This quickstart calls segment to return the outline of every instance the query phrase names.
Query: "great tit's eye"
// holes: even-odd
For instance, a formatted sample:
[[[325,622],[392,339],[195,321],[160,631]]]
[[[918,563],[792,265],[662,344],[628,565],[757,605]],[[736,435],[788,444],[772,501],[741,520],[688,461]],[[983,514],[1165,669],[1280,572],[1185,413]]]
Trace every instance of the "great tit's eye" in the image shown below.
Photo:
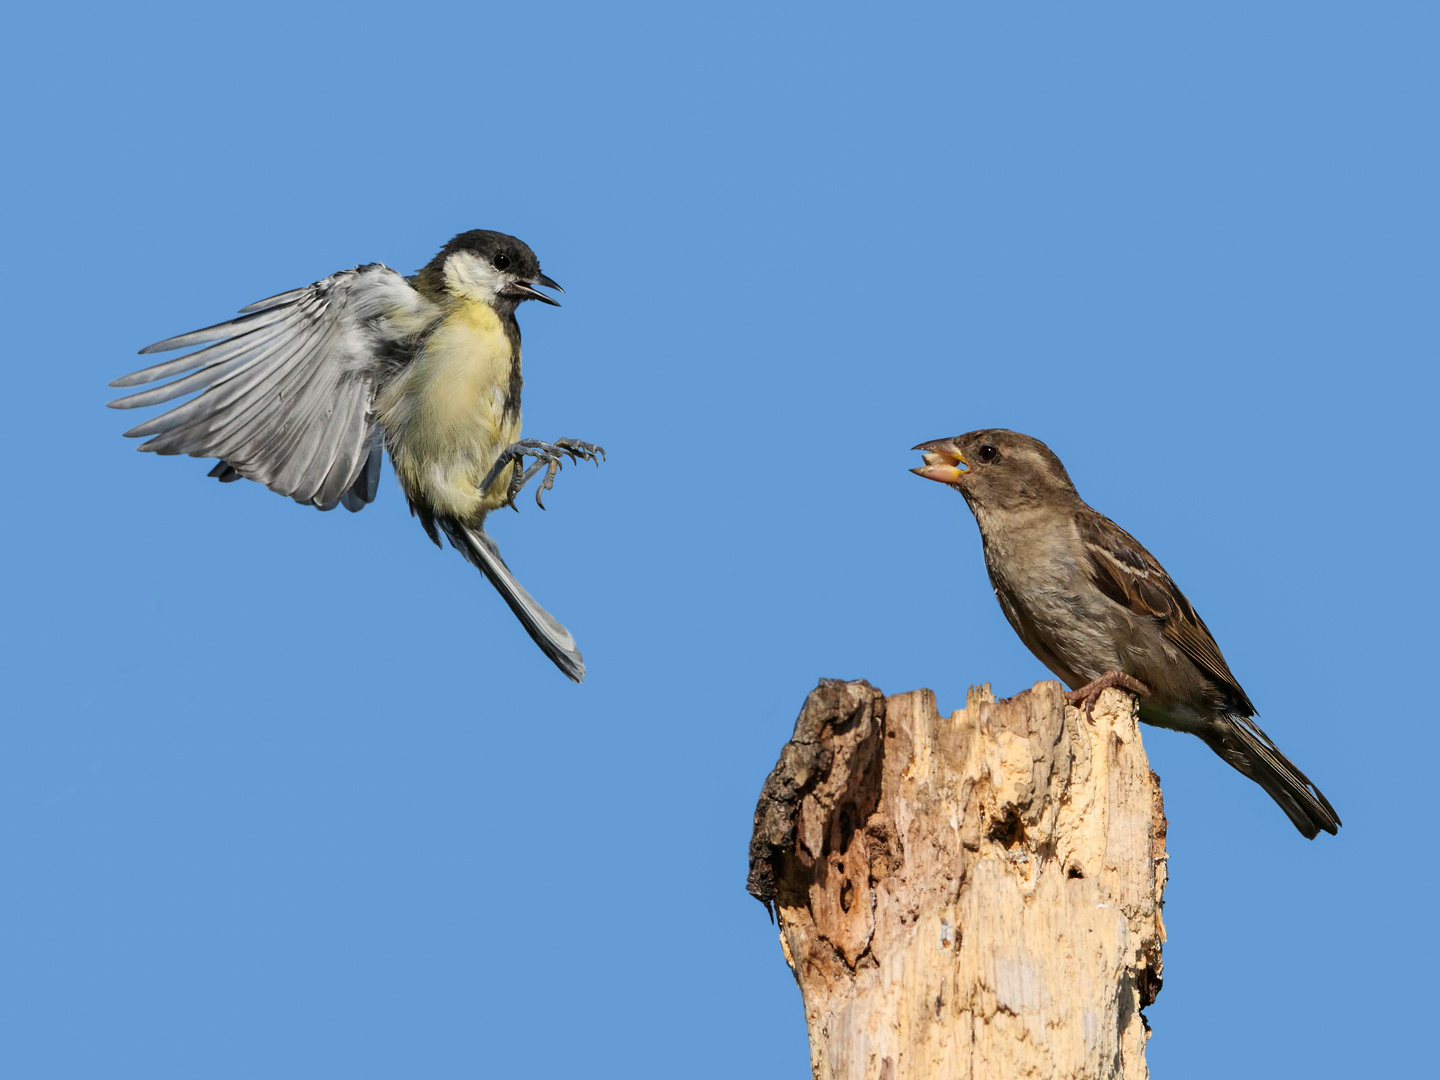
[[[497,270],[503,271],[509,268],[511,264],[510,256],[503,251],[494,255],[492,262],[494,266]]]
[[[993,444],[982,444],[977,451],[977,456],[980,461],[984,463],[992,463],[1000,457],[998,449]]]

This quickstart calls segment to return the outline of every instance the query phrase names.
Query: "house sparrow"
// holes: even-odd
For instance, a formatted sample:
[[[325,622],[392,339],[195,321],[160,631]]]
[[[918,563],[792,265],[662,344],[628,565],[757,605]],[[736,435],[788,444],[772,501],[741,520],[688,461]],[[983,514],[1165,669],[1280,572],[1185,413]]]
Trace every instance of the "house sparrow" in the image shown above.
[[[1307,839],[1323,830],[1335,834],[1341,822],[1326,798],[1253,722],[1255,711],[1197,612],[1155,558],[1129,534],[1081,500],[1061,461],[1040,440],[1005,429],[990,429],[920,444],[926,464],[910,471],[953,487],[964,496],[979,525],[988,574],[1006,617],[1030,651],[1072,691],[1066,699],[1088,712],[1102,688],[1118,685],[1138,695],[1140,720],[1153,725],[1196,734],[1228,763],[1263,787]]]

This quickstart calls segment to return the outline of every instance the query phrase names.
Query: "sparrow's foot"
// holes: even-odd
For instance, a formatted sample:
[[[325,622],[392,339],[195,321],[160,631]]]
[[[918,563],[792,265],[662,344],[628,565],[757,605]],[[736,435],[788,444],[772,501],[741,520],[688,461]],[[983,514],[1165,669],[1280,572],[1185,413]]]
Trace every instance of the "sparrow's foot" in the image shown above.
[[[1078,689],[1068,692],[1063,695],[1068,704],[1081,708],[1086,719],[1090,721],[1093,707],[1100,694],[1104,689],[1115,687],[1126,689],[1139,697],[1148,697],[1151,692],[1147,686],[1138,680],[1118,670],[1111,670]]]
[[[506,467],[513,462],[516,466],[512,473],[505,500],[503,504],[519,511],[514,500],[525,484],[541,470],[545,469],[545,476],[536,493],[537,505],[544,509],[541,493],[553,487],[554,477],[562,467],[562,456],[569,456],[573,463],[581,459],[593,461],[597,464],[606,456],[602,447],[575,439],[563,438],[552,443],[531,439],[520,440],[503,450],[481,484],[481,491],[487,491]],[[535,459],[531,465],[522,471],[518,465],[527,456]]]

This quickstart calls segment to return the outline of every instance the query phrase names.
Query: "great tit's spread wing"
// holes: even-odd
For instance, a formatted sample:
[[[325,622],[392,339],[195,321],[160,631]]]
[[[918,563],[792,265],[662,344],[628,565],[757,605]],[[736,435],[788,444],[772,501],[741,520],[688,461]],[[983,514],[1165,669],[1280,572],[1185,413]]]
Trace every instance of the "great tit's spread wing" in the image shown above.
[[[153,344],[140,351],[146,354],[202,345],[206,347],[115,380],[111,386],[128,387],[183,375],[174,381],[112,402],[111,407],[136,409],[200,391],[193,399],[124,433],[130,437],[150,437],[140,450],[222,459],[222,479],[245,476],[297,501],[328,510],[343,500],[353,510],[374,498],[381,442],[369,411],[378,383],[409,358],[415,340],[441,315],[437,307],[414,290],[400,274],[378,263],[336,273],[308,287],[283,293],[243,308],[240,318]]]

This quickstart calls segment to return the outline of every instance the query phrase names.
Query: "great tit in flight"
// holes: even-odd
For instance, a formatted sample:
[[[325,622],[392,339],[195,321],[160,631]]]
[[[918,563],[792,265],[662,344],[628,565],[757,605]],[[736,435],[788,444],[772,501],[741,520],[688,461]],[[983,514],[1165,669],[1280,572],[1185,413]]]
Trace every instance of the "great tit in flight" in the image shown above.
[[[600,463],[602,448],[571,438],[548,443],[521,438],[521,333],[514,314],[519,302],[532,299],[560,306],[536,286],[558,290],[526,243],[497,231],[473,230],[453,237],[417,275],[407,278],[379,263],[363,265],[249,305],[233,320],[151,344],[141,354],[205,347],[115,380],[109,385],[126,388],[184,374],[182,378],[110,403],[120,409],[148,406],[200,391],[197,397],[126,432],[127,437],[149,437],[139,450],[220,459],[209,475],[227,483],[244,477],[317,509],[359,510],[376,497],[382,450],[387,450],[410,508],[438,547],[442,533],[492,583],[541,649],[572,681],[582,681],[585,665],[570,633],[529,595],[512,574],[483,526],[489,512],[509,504],[536,473],[545,470],[535,498],[550,488],[564,456]]]

